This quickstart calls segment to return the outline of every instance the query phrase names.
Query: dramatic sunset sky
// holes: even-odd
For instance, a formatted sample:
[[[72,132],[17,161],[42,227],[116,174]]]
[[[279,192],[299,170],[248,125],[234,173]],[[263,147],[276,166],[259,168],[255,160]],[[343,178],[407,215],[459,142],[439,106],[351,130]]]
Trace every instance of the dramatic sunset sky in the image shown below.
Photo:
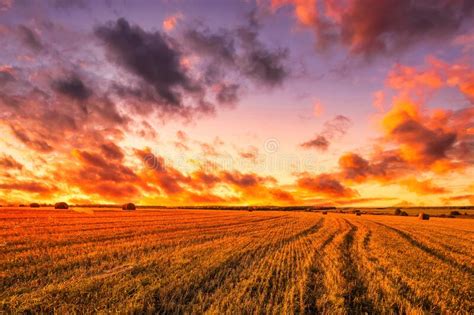
[[[474,205],[474,1],[468,0],[212,0],[159,0],[155,1],[107,0],[0,0],[0,204],[66,201],[73,204],[134,202],[140,204],[169,205],[333,205],[337,206],[450,205]]]

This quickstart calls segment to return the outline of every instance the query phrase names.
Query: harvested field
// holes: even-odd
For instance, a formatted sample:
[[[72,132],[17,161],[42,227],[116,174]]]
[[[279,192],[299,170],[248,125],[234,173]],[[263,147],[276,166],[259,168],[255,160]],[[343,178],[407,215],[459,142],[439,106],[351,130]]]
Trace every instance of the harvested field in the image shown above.
[[[134,211],[104,210],[79,212],[68,210],[2,208],[0,216],[0,312],[68,312],[91,313],[102,311],[177,313],[243,313],[388,313],[392,312],[411,313],[438,312],[447,313],[474,313],[474,225],[472,220],[434,217],[425,222],[414,217],[342,214],[333,213],[287,212],[184,210],[138,210]]]

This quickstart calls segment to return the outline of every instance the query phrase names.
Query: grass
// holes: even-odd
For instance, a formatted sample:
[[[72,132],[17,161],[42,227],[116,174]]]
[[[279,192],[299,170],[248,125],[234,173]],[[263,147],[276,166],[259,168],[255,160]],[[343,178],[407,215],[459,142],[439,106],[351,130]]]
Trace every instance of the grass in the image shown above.
[[[67,210],[2,208],[0,214],[0,313],[36,312],[77,313],[114,312],[193,313],[411,313],[472,313],[474,309],[474,225],[471,220],[435,217],[426,222],[413,217],[329,213],[325,215],[315,212],[182,210],[171,209],[126,211],[101,209],[81,212]]]

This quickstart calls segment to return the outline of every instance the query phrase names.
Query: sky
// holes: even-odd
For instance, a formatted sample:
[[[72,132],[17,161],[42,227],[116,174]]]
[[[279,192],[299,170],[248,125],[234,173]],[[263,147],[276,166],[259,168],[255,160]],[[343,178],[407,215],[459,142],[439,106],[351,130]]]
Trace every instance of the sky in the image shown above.
[[[234,0],[223,1],[159,0],[154,1],[104,0],[0,0],[0,183],[0,205],[35,202],[46,203],[65,201],[74,204],[106,204],[132,202],[144,205],[283,205],[344,206],[417,206],[474,205],[474,2],[467,0],[434,0],[430,1],[390,0]]]

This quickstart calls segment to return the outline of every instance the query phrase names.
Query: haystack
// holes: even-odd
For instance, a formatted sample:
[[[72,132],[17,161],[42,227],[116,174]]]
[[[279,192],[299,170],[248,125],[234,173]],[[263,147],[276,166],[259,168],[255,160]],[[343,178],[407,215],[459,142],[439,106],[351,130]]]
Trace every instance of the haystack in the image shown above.
[[[127,203],[123,205],[122,208],[124,210],[136,210],[136,208],[135,204],[131,203]]]
[[[397,208],[396,210],[395,208],[394,215],[398,215],[397,216],[402,214],[402,212],[400,208]]]
[[[68,209],[69,207],[67,203],[65,202],[59,202],[55,204],[55,209]]]
[[[423,212],[420,212],[418,216],[419,219],[422,220],[429,220],[430,216],[427,214]]]
[[[38,208],[41,206],[37,203],[31,203],[30,206],[30,208]]]
[[[322,213],[323,215],[327,215],[328,212],[327,211],[323,211]]]

